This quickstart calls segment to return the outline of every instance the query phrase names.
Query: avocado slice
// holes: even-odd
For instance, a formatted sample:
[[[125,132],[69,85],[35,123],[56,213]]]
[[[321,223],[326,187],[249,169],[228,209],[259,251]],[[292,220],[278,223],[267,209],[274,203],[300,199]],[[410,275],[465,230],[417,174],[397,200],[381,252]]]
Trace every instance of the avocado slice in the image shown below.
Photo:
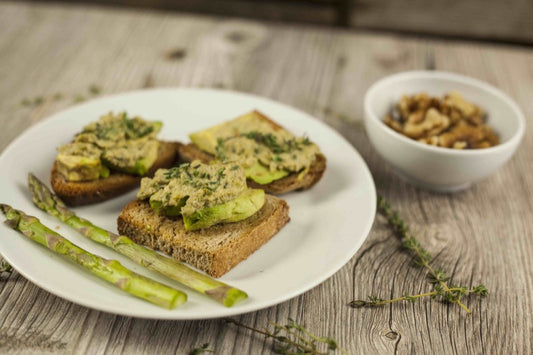
[[[161,215],[172,216],[177,216],[181,215],[181,209],[185,204],[188,198],[189,197],[185,197],[180,200],[176,206],[170,206],[166,205],[160,200],[154,198],[153,194],[149,201],[151,208],[157,213]]]
[[[109,176],[109,169],[102,165],[100,158],[101,151],[99,149],[88,143],[72,143],[61,146],[58,150],[58,154],[56,158],[56,167],[59,173],[65,177],[68,181],[87,181]]]
[[[271,123],[267,122],[258,112],[252,111],[236,118],[211,127],[201,131],[195,132],[189,135],[189,137],[194,144],[201,150],[213,155],[216,153],[217,140],[220,138],[224,139],[230,137],[234,137],[251,131],[270,132],[273,130],[279,130],[282,128],[277,128],[273,129]]]
[[[183,216],[184,225],[186,230],[195,230],[209,227],[219,223],[225,223],[241,221],[251,216],[261,209],[265,201],[265,194],[263,190],[259,189],[247,189],[244,193],[232,200],[223,204],[212,206],[197,210],[191,215],[187,216]]]
[[[276,170],[272,171],[265,166],[258,162],[257,162],[252,166],[245,169],[246,177],[252,180],[257,183],[262,185],[271,183],[273,181],[278,180],[290,174],[285,170]]]
[[[189,137],[194,144],[201,150],[210,154],[215,155],[216,153],[217,140],[216,136],[212,135],[209,130],[204,130],[206,131],[201,131],[189,134]]]
[[[155,140],[140,140],[130,141],[126,141],[119,146],[109,148],[104,151],[101,158],[103,163],[111,168],[128,174],[144,176],[157,159],[158,154],[159,142]]]

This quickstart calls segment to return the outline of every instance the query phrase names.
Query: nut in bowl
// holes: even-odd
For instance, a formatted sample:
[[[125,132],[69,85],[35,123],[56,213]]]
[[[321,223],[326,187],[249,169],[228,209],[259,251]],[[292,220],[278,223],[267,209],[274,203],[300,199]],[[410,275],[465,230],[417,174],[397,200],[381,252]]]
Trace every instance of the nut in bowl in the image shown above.
[[[468,188],[473,182],[491,175],[510,158],[517,148],[525,132],[525,119],[517,104],[504,93],[488,84],[468,77],[452,73],[433,71],[413,71],[396,74],[380,80],[372,85],[365,95],[364,105],[365,113],[365,128],[372,144],[382,158],[386,160],[400,177],[417,186],[438,192],[451,192]],[[404,96],[416,95],[424,92],[431,97],[445,98],[448,93],[460,93],[463,98],[483,110],[486,124],[497,137],[497,141],[489,134],[487,139],[495,143],[488,146],[484,143],[477,149],[455,149],[432,145],[437,140],[436,135],[427,139],[415,139],[402,134],[399,125],[396,130],[388,126],[384,121]],[[455,148],[464,148],[466,144],[460,143]]]

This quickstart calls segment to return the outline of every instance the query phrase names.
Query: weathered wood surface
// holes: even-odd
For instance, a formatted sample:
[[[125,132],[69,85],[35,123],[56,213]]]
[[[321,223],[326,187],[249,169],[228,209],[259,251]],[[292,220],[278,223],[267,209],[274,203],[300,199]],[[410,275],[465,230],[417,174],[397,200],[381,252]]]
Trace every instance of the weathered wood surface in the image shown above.
[[[193,0],[58,0],[69,3],[96,3],[109,6],[123,6],[141,8],[150,8],[218,15],[223,16],[251,18],[273,21],[289,21],[293,22],[343,26],[355,29],[379,30],[426,35],[442,35],[461,38],[472,38],[492,41],[513,42],[531,45],[533,41],[533,2],[529,0],[434,0],[430,1],[424,0]],[[24,0],[28,1],[57,1],[55,0]]]
[[[401,250],[398,241],[378,218],[366,242],[350,262],[326,282],[298,297],[274,307],[236,317],[245,323],[261,327],[272,321],[284,322],[289,316],[308,326],[313,333],[333,335],[351,353],[529,353],[533,347],[533,233],[533,127],[533,51],[519,48],[471,43],[442,42],[372,34],[359,34],[321,28],[286,26],[194,16],[47,5],[0,3],[0,150],[35,122],[71,104],[71,98],[52,102],[33,110],[19,106],[22,99],[60,92],[72,96],[85,93],[90,85],[96,83],[108,94],[151,86],[196,86],[223,87],[266,96],[305,110],[340,131],[361,153],[371,169],[379,192],[397,208],[419,233],[421,240],[453,277],[453,282],[469,285],[484,282],[491,292],[489,298],[467,300],[474,314],[467,316],[460,308],[425,300],[415,304],[398,304],[378,309],[353,310],[346,305],[351,299],[375,294],[385,297],[428,290],[423,271],[410,265],[410,256]],[[464,73],[496,85],[516,99],[524,111],[529,123],[524,141],[512,161],[493,176],[462,193],[451,195],[435,194],[416,189],[398,179],[372,149],[361,125],[363,92],[377,79],[400,70],[433,68]],[[271,353],[270,341],[227,325],[221,320],[193,321],[150,321],[112,315],[81,307],[46,293],[15,272],[0,279],[0,352],[31,353],[50,351],[61,353],[186,353],[192,348],[208,341],[218,354]],[[178,53],[169,59],[168,52]]]
[[[345,7],[341,7],[340,1],[350,2],[347,0],[320,0],[316,1],[298,0],[266,0],[169,0],[154,0],[150,1],[140,0],[61,0],[68,3],[89,3],[115,7],[149,8],[162,10],[185,11],[204,14],[215,14],[221,16],[252,18],[276,21],[292,21],[308,23],[335,25],[343,21],[342,25],[347,25],[349,16],[345,16],[342,11]],[[44,1],[42,0],[28,0],[32,1]]]
[[[533,44],[533,2],[529,0],[509,0],[505,1],[493,0],[440,0],[436,1],[416,0],[353,0],[350,25],[355,28],[377,29],[399,31],[422,34],[432,34],[454,36],[462,38],[476,38],[489,40],[512,41]]]

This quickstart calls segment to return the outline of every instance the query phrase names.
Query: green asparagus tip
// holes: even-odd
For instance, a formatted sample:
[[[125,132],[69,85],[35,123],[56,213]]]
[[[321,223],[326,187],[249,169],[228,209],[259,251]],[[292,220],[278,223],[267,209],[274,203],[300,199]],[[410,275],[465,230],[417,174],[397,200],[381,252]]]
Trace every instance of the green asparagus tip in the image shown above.
[[[64,202],[51,192],[49,188],[33,174],[29,172],[28,177],[28,186],[31,193],[34,204],[40,209],[64,221],[75,214],[68,209]]]
[[[18,225],[18,221],[20,220],[20,215],[16,213],[13,213],[16,211],[10,205],[4,204],[0,204],[0,209],[7,219],[5,222],[9,227],[14,228]]]
[[[12,209],[12,207],[6,204],[2,204],[4,203],[0,204],[0,208],[5,215],[6,213],[9,209]]]

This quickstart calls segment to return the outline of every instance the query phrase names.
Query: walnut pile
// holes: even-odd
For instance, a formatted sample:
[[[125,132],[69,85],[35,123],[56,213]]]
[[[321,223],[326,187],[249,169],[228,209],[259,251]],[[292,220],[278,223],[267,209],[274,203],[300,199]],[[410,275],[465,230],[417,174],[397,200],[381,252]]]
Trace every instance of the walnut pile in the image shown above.
[[[499,138],[485,123],[485,113],[477,106],[465,100],[459,92],[450,92],[442,98],[432,97],[425,93],[416,94],[411,96],[404,96],[392,111],[385,118],[385,123],[394,130],[410,138],[426,144],[442,147],[458,149],[471,149],[486,148],[499,144]]]

